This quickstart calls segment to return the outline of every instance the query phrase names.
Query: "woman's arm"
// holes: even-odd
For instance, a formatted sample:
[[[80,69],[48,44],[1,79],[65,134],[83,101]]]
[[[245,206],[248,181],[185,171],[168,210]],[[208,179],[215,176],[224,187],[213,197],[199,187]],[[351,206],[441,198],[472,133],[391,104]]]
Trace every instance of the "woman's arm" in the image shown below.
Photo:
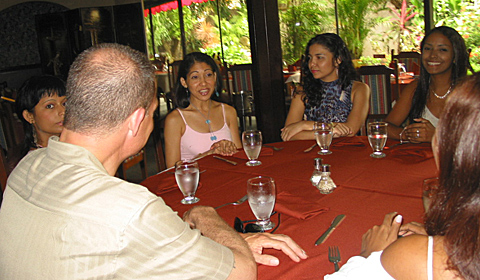
[[[165,142],[165,151],[166,163],[167,167],[171,167],[175,165],[175,163],[181,159],[181,147],[180,149],[181,138],[185,131],[185,125],[178,111],[174,110],[167,115],[165,122],[164,136]]]
[[[400,139],[400,134],[403,129],[402,124],[407,118],[411,109],[412,99],[418,83],[418,80],[416,80],[411,83],[405,87],[393,108],[386,118],[385,121],[389,123],[388,130],[388,137],[391,139]],[[402,135],[402,140],[407,140],[406,135]]]
[[[285,123],[285,127],[281,131],[281,136],[284,141],[297,140],[305,140],[314,139],[313,124],[315,123],[312,121],[304,121],[303,118],[305,107],[303,100],[304,94],[295,94],[292,99],[288,115]]]
[[[347,126],[351,131],[341,130],[337,129],[336,133],[338,137],[347,136],[354,136],[360,129],[364,124],[369,111],[370,89],[366,84],[361,82],[355,81],[352,88],[352,92],[351,96],[353,105],[352,110],[349,115],[346,122],[343,125]],[[337,124],[336,128],[341,128],[343,124]]]

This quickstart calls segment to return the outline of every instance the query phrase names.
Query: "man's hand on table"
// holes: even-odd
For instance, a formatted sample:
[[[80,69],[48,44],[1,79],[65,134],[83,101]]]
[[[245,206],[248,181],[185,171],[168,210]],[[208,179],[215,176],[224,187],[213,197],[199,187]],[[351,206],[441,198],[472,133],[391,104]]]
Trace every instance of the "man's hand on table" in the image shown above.
[[[397,240],[402,220],[402,216],[397,214],[397,212],[393,212],[386,215],[382,224],[381,225],[377,225],[370,229],[363,235],[362,240],[362,247],[360,255],[366,258],[373,252],[379,251],[383,250],[396,240]]]
[[[245,240],[248,244],[252,252],[257,263],[269,266],[275,266],[279,265],[279,259],[271,255],[263,254],[263,249],[271,248],[282,251],[294,261],[298,263],[301,259],[305,259],[308,257],[303,249],[295,242],[288,236],[280,234],[260,233],[247,233],[241,235]]]

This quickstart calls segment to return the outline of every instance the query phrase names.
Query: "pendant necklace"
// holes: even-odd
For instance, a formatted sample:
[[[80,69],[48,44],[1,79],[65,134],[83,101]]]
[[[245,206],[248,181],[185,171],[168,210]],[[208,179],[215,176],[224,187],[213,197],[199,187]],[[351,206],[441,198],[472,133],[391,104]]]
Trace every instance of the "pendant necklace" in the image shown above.
[[[208,125],[209,131],[211,135],[210,137],[211,141],[213,141],[217,140],[217,138],[212,131],[211,126],[211,120],[209,118],[210,111],[212,103],[211,99],[210,102],[208,112],[206,117],[193,103],[189,103],[205,118],[206,121],[204,122]]]
[[[452,84],[447,91],[443,96],[438,95],[433,89],[434,88],[431,88],[432,92],[433,92],[434,96],[440,99],[444,99],[450,94],[452,89]]]

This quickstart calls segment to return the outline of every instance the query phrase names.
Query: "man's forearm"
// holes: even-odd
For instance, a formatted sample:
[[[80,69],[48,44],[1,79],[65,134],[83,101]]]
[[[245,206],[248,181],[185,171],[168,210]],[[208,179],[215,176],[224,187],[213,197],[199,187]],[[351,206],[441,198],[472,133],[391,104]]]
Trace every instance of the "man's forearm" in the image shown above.
[[[200,206],[194,208],[186,215],[185,220],[191,224],[193,228],[199,229],[203,236],[207,237],[231,249],[235,257],[235,265],[228,279],[256,279],[257,267],[252,253],[248,245],[243,238],[226,223],[217,213],[213,208]]]

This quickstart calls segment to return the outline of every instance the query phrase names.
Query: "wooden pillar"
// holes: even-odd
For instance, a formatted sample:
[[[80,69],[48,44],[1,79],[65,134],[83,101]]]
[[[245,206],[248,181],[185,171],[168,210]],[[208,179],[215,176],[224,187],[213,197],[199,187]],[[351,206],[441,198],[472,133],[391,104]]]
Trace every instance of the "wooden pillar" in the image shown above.
[[[433,0],[424,0],[424,15],[425,33],[426,33],[435,27],[435,24],[433,20]]]
[[[248,18],[250,29],[250,40],[252,56],[252,78],[253,78],[255,110],[257,121],[257,126],[262,132],[265,143],[276,142],[281,141],[280,130],[284,125],[286,115],[283,71],[278,9],[278,5],[277,0],[247,0]]]

